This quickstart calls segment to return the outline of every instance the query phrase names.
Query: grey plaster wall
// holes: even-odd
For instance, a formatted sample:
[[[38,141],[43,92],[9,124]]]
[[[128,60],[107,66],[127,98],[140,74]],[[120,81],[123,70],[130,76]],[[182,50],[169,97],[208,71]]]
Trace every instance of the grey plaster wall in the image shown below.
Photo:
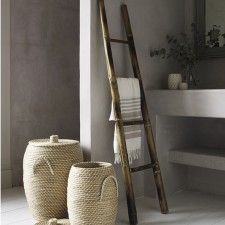
[[[225,58],[219,58],[221,59],[216,59],[202,60],[199,64],[197,72],[198,78],[200,80],[199,87],[203,89],[225,89]]]
[[[225,134],[224,130],[225,124],[225,119],[215,118],[195,118],[187,122],[192,124],[192,128],[195,132],[195,136],[193,138],[196,142],[195,146],[199,147],[203,147],[210,148],[213,152],[213,149],[219,149],[224,152],[225,150],[225,142],[224,144]],[[225,182],[224,177],[225,175],[225,171],[212,170],[210,169],[195,167],[188,167],[188,187],[191,189],[217,194],[225,195]]]
[[[113,123],[108,121],[110,112],[111,100],[106,68],[99,15],[96,0],[82,0],[81,5],[81,60],[80,64],[81,68],[81,79],[80,86],[81,108],[80,112],[81,116],[81,144],[87,156],[93,160],[99,160],[113,162]],[[184,0],[174,0],[166,1],[160,0],[156,1],[152,0],[123,0],[113,1],[107,0],[105,1],[110,33],[113,38],[125,38],[120,11],[120,6],[122,2],[127,4],[130,15],[138,57],[145,87],[148,88],[166,88],[168,73],[178,69],[177,65],[170,61],[154,59],[151,59],[149,55],[150,47],[159,47],[166,44],[165,37],[167,33],[181,32],[184,28]],[[116,72],[118,76],[130,76],[132,74],[129,56],[125,46],[113,44],[113,53],[115,61]],[[144,194],[144,173],[138,173],[133,176],[136,196],[140,196]],[[124,198],[124,193],[123,182],[121,174],[121,167],[115,164],[120,190],[120,195]],[[151,186],[155,184],[147,182],[145,182]],[[143,163],[143,158],[138,163]]]
[[[150,49],[154,48],[167,47],[166,34],[176,34],[184,31],[185,19],[184,13],[185,9],[185,0],[178,0],[162,1],[164,0],[154,1],[155,0],[142,1],[129,0],[125,2],[127,2],[129,9],[136,48],[142,76],[143,80],[144,87],[147,89],[167,89],[168,85],[167,84],[168,74],[176,72],[180,70],[177,64],[172,60],[168,60],[156,58],[150,58]],[[130,64],[127,64],[127,68],[128,74],[132,74],[131,68]]]
[[[190,148],[209,148],[212,152],[216,149],[219,149],[224,152],[225,145],[224,140],[225,136],[224,131],[225,120],[224,119],[224,113],[222,113],[222,102],[223,97],[219,96],[224,90],[190,90],[182,92],[180,91],[159,90],[155,91],[151,90],[146,95],[148,105],[152,115],[152,123],[155,135],[156,145],[166,192],[168,196],[178,191],[185,189],[194,189],[200,191],[208,192],[216,194],[225,194],[225,183],[223,178],[225,174],[225,172],[216,170],[197,167],[179,165],[179,164],[169,163],[169,149]],[[145,185],[145,194],[152,196],[156,195],[154,186]],[[150,172],[146,172],[145,177],[145,183],[151,179],[150,182],[153,182],[152,175]],[[190,95],[193,95],[192,101],[189,100]],[[212,101],[211,97],[218,95],[213,99]]]
[[[13,185],[22,185],[22,164],[23,156],[27,143],[30,139],[47,137],[53,134],[58,134],[62,138],[68,138],[79,139],[79,0],[11,0],[11,162],[13,174]]]
[[[11,188],[11,176],[12,170],[11,172],[10,155],[10,1],[6,0],[2,0],[1,3],[1,188]]]
[[[225,194],[225,183],[223,178],[225,174],[225,172],[209,169],[197,167],[187,166],[171,163],[168,160],[169,150],[173,149],[198,147],[201,148],[210,148],[212,152],[216,149],[221,149],[223,152],[225,147],[224,140],[224,128],[225,120],[216,118],[184,117],[158,116],[156,129],[157,131],[156,144],[158,151],[159,158],[161,162],[161,168],[165,186],[168,196],[178,191],[185,189],[191,189],[218,194]],[[149,190],[147,194],[151,193]]]
[[[158,152],[158,156],[161,163],[161,169],[165,187],[166,192],[168,196],[176,192],[187,188],[188,184],[187,181],[188,171],[187,167],[175,164],[168,162],[169,150],[173,149],[197,146],[196,145],[196,127],[194,123],[194,119],[186,117],[175,117],[159,116],[158,114],[156,121],[156,145]],[[193,126],[187,126],[190,122]]]

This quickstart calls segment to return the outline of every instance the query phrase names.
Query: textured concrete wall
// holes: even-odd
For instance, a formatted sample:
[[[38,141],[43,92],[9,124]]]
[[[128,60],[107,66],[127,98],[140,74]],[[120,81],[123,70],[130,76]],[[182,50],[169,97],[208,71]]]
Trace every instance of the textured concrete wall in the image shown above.
[[[13,185],[18,185],[22,184],[22,164],[23,156],[27,143],[30,139],[47,137],[53,134],[58,134],[63,138],[68,138],[79,139],[79,0],[11,0],[11,161],[13,173]]]
[[[81,83],[80,89],[81,103],[81,109],[80,113],[83,119],[81,117],[81,143],[85,150],[88,156],[95,160],[99,160],[113,162],[113,123],[108,122],[110,110],[111,100],[108,82],[100,22],[96,0],[81,0],[81,27],[83,27],[81,31]],[[105,0],[110,33],[113,38],[125,38],[122,23],[120,8],[121,3],[127,3],[132,25],[136,47],[144,82],[145,87],[156,88],[165,88],[167,85],[167,77],[170,72],[177,70],[177,66],[171,62],[166,60],[151,59],[149,55],[150,47],[159,47],[166,44],[165,37],[167,33],[181,32],[184,28],[184,1],[178,0],[165,1],[163,0],[156,1],[152,0],[131,0],[123,1],[121,0],[115,1]],[[115,61],[116,73],[120,76],[132,76],[131,67],[127,47],[125,46],[113,44],[113,53]],[[133,175],[136,196],[144,195],[144,179],[143,172]],[[120,193],[123,197],[124,192],[120,166],[115,165],[117,176],[119,181]],[[146,182],[146,185],[153,185],[152,183]],[[143,163],[143,159],[138,163]]]
[[[225,119],[217,118],[196,118],[188,121],[187,122],[192,124],[192,130],[195,130],[195,135],[193,139],[197,140],[195,146],[210,148],[213,153],[213,149],[219,149],[225,153],[225,141],[224,143],[225,135],[224,129],[225,125]],[[221,171],[203,168],[193,167],[188,167],[188,185],[190,189],[212,193],[225,195],[225,181],[224,177],[225,175],[225,171]]]
[[[168,196],[174,193],[183,189],[187,188],[187,174],[188,176],[187,170],[188,170],[186,166],[179,165],[168,162],[169,154],[169,150],[172,149],[195,146],[196,141],[194,137],[195,137],[196,133],[195,126],[196,125],[188,126],[188,122],[194,124],[192,119],[184,117],[174,117],[158,116],[157,118],[156,135],[156,145],[158,152],[159,159],[161,163],[161,169],[164,181],[166,192]]]
[[[210,119],[196,118],[194,123],[188,123],[185,125],[191,127],[196,128],[197,132],[195,137],[197,141],[197,146],[202,146],[214,148],[224,148],[224,144],[223,142],[225,135],[223,127],[224,127],[224,119]],[[188,170],[188,186],[193,189],[220,194],[224,194],[225,183],[223,178],[224,172],[202,168],[190,167]],[[219,58],[217,59],[213,59],[201,60],[198,65],[196,71],[198,78],[200,81],[199,88],[204,89],[225,89],[225,58]],[[185,20],[186,30],[190,29],[190,25],[194,20],[195,11],[195,7],[194,0],[186,0],[185,8],[186,10]],[[213,112],[218,112],[222,115],[222,107],[215,106],[218,104],[222,105],[223,98],[218,98],[211,102],[210,101],[210,95],[207,99],[209,102],[204,103],[204,107]],[[205,114],[207,111],[205,109]],[[221,104],[218,102],[221,101]],[[193,109],[193,103],[192,106]]]
[[[185,91],[155,90],[148,91],[146,96],[149,108],[151,110],[152,116],[153,127],[156,134],[156,147],[161,165],[161,169],[165,185],[166,193],[170,195],[177,191],[189,188],[206,192],[210,192],[216,194],[224,194],[225,186],[225,182],[223,178],[225,172],[216,170],[175,164],[168,161],[169,149],[185,148],[189,147],[194,148],[209,148],[213,154],[214,149],[221,149],[223,152],[225,147],[224,138],[225,137],[224,130],[225,121],[224,118],[225,113],[223,109],[224,101],[224,90],[191,90]],[[151,195],[155,195],[155,188],[146,186],[146,194]],[[149,174],[150,173],[146,173],[146,181]]]
[[[202,60],[199,64],[197,72],[198,74],[198,78],[200,81],[199,87],[202,89],[225,89],[225,75],[224,77],[225,71],[225,58],[222,58],[218,59],[214,59],[206,60]]]
[[[184,19],[185,0],[174,0],[166,1],[160,0],[156,1],[152,0],[144,1],[145,0],[137,1],[133,0],[129,0],[125,2],[127,2],[129,9],[136,47],[137,52],[142,76],[145,89],[164,89],[168,87],[167,82],[168,78],[168,74],[180,71],[180,69],[176,63],[172,60],[168,60],[156,58],[150,58],[150,49],[154,48],[167,47],[166,34],[176,34],[184,31],[184,26],[185,22]],[[127,68],[128,74],[132,74],[131,67],[128,60]]]
[[[6,0],[1,0],[1,11],[2,15],[1,20],[1,188],[7,188],[11,187],[11,175],[10,152],[10,1]]]
[[[157,140],[156,140],[159,156],[162,163],[161,167],[163,174],[166,191],[169,195],[177,191],[185,189],[194,189],[200,191],[208,192],[216,194],[225,194],[225,180],[223,179],[225,172],[205,168],[181,165],[168,162],[169,149],[190,148],[196,147],[205,148],[209,148],[212,152],[217,149],[219,149],[224,152],[225,143],[224,142],[224,129],[225,121],[224,119],[210,118],[186,117],[171,117],[159,116],[157,120]]]

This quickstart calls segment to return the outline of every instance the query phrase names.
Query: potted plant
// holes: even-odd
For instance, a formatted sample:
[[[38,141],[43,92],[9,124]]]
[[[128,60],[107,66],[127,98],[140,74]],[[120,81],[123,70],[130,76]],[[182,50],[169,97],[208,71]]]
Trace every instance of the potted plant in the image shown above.
[[[178,62],[178,64],[180,64],[182,71],[183,77],[183,81],[185,81],[188,85],[189,86],[195,86],[197,85],[197,81],[194,75],[194,71],[197,61],[197,57],[195,49],[195,45],[194,41],[190,38],[188,36],[186,33],[182,32],[177,36],[171,35],[167,35],[166,38],[169,45],[168,49],[164,48],[154,49],[150,51],[150,56],[153,57],[159,57],[164,59],[168,59],[171,58]]]

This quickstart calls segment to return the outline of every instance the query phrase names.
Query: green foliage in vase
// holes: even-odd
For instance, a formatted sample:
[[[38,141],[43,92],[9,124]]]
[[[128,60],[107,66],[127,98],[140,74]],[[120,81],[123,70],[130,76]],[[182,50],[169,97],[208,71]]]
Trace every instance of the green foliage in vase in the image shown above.
[[[196,80],[193,75],[193,71],[195,66],[197,62],[197,57],[195,49],[195,45],[194,40],[188,37],[189,36],[185,33],[183,32],[176,36],[172,35],[167,35],[166,38],[167,41],[169,46],[168,48],[164,48],[152,49],[150,52],[150,56],[153,57],[159,57],[163,59],[167,59],[171,58],[176,61],[181,67],[184,72],[185,76],[186,76],[185,79],[188,83],[192,82],[195,86],[196,84]],[[194,24],[192,24],[192,28],[194,28]]]
[[[167,41],[170,46],[168,49],[164,48],[156,49],[150,51],[150,56],[153,57],[157,56],[163,58],[171,58],[178,62],[181,66],[184,69],[188,67],[192,67],[196,64],[197,60],[194,44],[187,36],[185,33],[181,33],[178,37],[167,35],[166,37]]]

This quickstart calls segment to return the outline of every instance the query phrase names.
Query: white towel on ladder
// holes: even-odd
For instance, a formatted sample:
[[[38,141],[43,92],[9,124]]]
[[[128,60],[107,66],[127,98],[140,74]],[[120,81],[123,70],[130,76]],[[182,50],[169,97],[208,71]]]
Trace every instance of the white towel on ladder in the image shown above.
[[[140,88],[139,84],[139,80],[135,78],[117,78],[118,90],[119,90],[120,100],[121,112],[123,121],[130,120],[142,120],[141,103]],[[128,157],[130,164],[136,159],[141,157],[141,125],[131,125],[129,126],[124,126],[124,130],[126,142]],[[115,157],[115,163],[120,163],[121,161],[119,153],[120,152],[117,135],[118,135],[117,129],[115,124],[114,139],[114,144],[113,142]],[[109,120],[115,120],[115,109],[113,103],[112,104],[111,114]]]

